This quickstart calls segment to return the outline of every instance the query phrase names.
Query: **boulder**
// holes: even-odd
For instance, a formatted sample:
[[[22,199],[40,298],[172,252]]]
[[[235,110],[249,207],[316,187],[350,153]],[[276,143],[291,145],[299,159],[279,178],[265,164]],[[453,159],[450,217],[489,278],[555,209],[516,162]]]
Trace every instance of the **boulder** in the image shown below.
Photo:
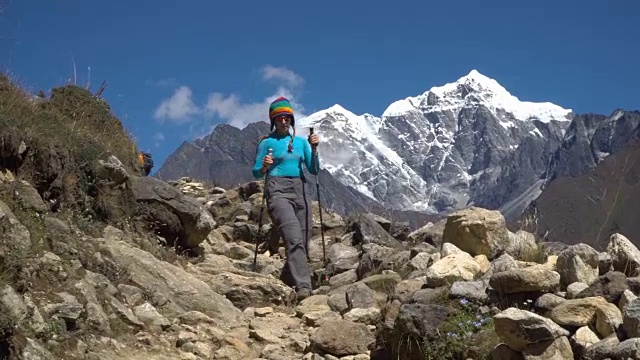
[[[178,189],[161,180],[151,177],[133,177],[127,182],[133,198],[138,204],[138,213],[144,215],[150,223],[155,224],[156,230],[162,236],[171,244],[175,241],[178,246],[185,248],[195,248],[203,241],[216,225],[209,212],[193,198],[186,196]]]
[[[365,324],[344,320],[336,320],[334,321],[327,321],[311,336],[311,342],[314,349],[327,354],[341,357],[366,353],[375,340],[373,333],[370,332]]]
[[[586,244],[579,244],[568,247],[559,253],[556,265],[557,270],[561,277],[561,285],[566,286],[575,282],[580,282],[589,285],[596,281],[599,275],[599,261],[598,252],[590,246]]]
[[[448,216],[443,235],[443,242],[449,242],[473,256],[480,255],[485,255],[490,259],[492,259],[504,251],[509,244],[509,232],[506,225],[504,216],[498,211],[484,209],[475,207],[471,207],[456,212]]]
[[[509,308],[494,316],[494,321],[495,331],[502,341],[512,349],[516,351],[521,351],[530,345],[549,340],[554,340],[560,337],[569,336],[569,332],[551,320],[531,312],[514,308]]]

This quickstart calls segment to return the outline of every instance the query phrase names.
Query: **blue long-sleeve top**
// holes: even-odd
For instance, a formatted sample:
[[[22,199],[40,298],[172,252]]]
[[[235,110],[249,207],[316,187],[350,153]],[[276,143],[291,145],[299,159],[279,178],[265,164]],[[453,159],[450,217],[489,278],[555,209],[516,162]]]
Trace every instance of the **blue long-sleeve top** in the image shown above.
[[[317,173],[314,164],[315,160],[309,142],[304,138],[299,136],[295,136],[292,144],[292,152],[287,151],[292,135],[279,135],[274,132],[259,143],[256,153],[255,163],[253,169],[253,174],[256,179],[263,177],[264,175],[261,171],[263,158],[266,156],[269,148],[273,149],[274,162],[269,169],[269,176],[274,177],[282,176],[295,177],[302,177],[302,163],[312,175]]]

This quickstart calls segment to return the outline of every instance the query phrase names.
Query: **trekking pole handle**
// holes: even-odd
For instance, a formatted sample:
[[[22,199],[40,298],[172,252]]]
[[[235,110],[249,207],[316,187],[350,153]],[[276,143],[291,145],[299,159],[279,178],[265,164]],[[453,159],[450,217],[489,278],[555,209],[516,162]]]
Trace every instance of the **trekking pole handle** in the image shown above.
[[[309,136],[315,135],[314,134],[314,129],[315,128],[311,127],[309,129]],[[317,145],[312,145],[312,147],[315,153],[317,150]]]
[[[272,148],[268,148],[267,152],[267,156],[271,156],[273,161],[273,150]],[[266,175],[267,177],[271,166],[267,167],[266,168]]]

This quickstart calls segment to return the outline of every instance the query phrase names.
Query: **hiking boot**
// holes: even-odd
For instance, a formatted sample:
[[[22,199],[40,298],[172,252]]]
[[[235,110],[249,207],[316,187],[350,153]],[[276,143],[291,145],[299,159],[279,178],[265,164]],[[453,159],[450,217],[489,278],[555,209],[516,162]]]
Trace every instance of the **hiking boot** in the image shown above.
[[[311,296],[311,290],[305,289],[301,289],[301,290],[297,292],[296,297],[297,295],[297,301],[299,302]]]

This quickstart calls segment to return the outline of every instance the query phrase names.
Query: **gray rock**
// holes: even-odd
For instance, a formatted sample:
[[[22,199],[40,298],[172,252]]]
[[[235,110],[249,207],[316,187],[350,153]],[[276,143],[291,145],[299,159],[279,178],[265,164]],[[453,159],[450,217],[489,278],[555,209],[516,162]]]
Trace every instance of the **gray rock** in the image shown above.
[[[155,307],[153,307],[150,303],[146,302],[142,304],[137,306],[133,310],[133,314],[149,328],[155,331],[160,331],[165,330],[170,327],[171,323],[163,316],[159,313]]]
[[[350,222],[349,227],[351,231],[354,231],[354,245],[359,244],[375,244],[387,247],[399,247],[403,244],[395,239],[386,231],[384,227],[379,224],[375,215],[371,214],[359,214],[354,220]]]
[[[112,297],[110,301],[111,305],[118,315],[120,315],[120,318],[125,321],[128,325],[132,325],[140,327],[144,327],[145,324],[140,321],[129,308],[128,308],[118,300]]]
[[[575,298],[580,298],[600,296],[604,297],[608,302],[617,304],[624,291],[629,289],[629,283],[626,276],[622,273],[617,271],[614,271],[601,276],[592,284],[586,289],[575,295]]]
[[[549,292],[555,291],[560,286],[560,274],[544,265],[535,265],[530,267],[519,269],[514,269],[495,273],[491,276],[489,285],[499,293],[507,294],[538,291]]]
[[[130,177],[124,166],[120,160],[114,155],[110,155],[106,161],[99,159],[96,169],[96,173],[97,177],[108,182],[113,186],[119,185],[127,181]]]
[[[359,279],[362,279],[374,273],[379,272],[382,270],[391,270],[391,259],[397,252],[397,250],[390,248],[377,245],[372,245],[370,249],[361,257],[356,269]]]
[[[640,337],[640,298],[636,298],[629,303],[626,307],[623,314],[623,327],[626,333],[630,337]]]
[[[566,301],[566,299],[551,293],[546,293],[541,296],[536,300],[535,307],[538,311],[540,313],[545,316],[555,308],[561,304]]]
[[[5,285],[0,288],[0,301],[4,307],[2,307],[8,311],[6,315],[10,316],[13,320],[18,321],[22,320],[27,316],[28,312],[27,307],[22,296],[15,291],[10,285]]]
[[[215,292],[203,281],[179,267],[159,260],[150,254],[123,242],[105,239],[98,241],[102,252],[130,274],[131,281],[146,293],[153,294],[158,299],[172,299],[165,309],[170,313],[180,313],[196,309],[212,317],[226,322],[230,325],[239,320],[241,316],[241,311],[233,306],[229,300]]]
[[[112,331],[109,319],[104,310],[100,305],[94,302],[88,302],[86,305],[86,323],[99,334],[109,336],[112,334]]]
[[[615,359],[615,353],[616,349],[620,342],[617,336],[613,335],[603,339],[588,347],[585,352],[583,356],[584,360],[596,360]]]
[[[195,248],[202,242],[216,225],[209,212],[194,199],[184,195],[176,188],[154,177],[132,177],[129,181],[129,187],[134,200],[139,204],[138,213],[146,214],[155,219],[164,221],[164,225],[157,229],[169,242],[177,238],[177,244],[186,248]]]
[[[468,253],[472,256],[485,255],[488,259],[492,259],[505,250],[509,244],[509,232],[506,225],[504,216],[498,211],[494,210],[488,210],[476,207],[471,207],[453,213],[447,217],[447,222],[443,236],[443,242],[448,242],[454,244],[463,251]]]
[[[45,305],[42,310],[49,316],[54,316],[63,320],[67,323],[67,327],[74,327],[84,310],[84,306],[72,295],[65,293],[57,293],[56,295],[65,301],[60,303]]]
[[[311,337],[311,341],[313,348],[328,354],[341,357],[351,355],[355,355],[367,352],[369,348],[375,341],[373,333],[370,332],[365,324],[355,323],[350,321],[340,320],[338,321],[326,321]],[[343,336],[348,333],[350,336]]]
[[[23,180],[9,182],[9,190],[13,195],[15,200],[19,202],[22,208],[31,210],[41,214],[44,214],[50,210],[36,189],[29,183]]]
[[[26,337],[26,346],[22,350],[22,360],[56,360],[56,358],[45,348],[39,344],[34,340]]]
[[[129,306],[135,306],[143,300],[143,292],[137,287],[129,285],[123,284],[118,284],[117,288],[124,298]]]
[[[590,286],[586,284],[581,282],[574,282],[567,286],[566,299],[571,299],[575,298],[577,294],[586,289]]]
[[[346,244],[340,243],[335,243],[330,246],[327,250],[327,257],[329,261],[329,265],[328,265],[333,273],[340,273],[348,270],[353,268],[357,264],[359,260],[359,254],[358,250],[351,246]]]
[[[611,255],[606,252],[599,252],[598,255],[598,261],[599,275],[603,275],[613,270],[612,261]]]
[[[509,308],[494,316],[494,324],[496,333],[505,344],[517,351],[521,351],[529,345],[548,340],[554,340],[563,336],[569,336],[569,332],[558,325],[549,319],[528,311],[514,308]]]
[[[213,292],[222,295],[232,303],[236,307],[241,310],[251,307],[260,307],[269,306],[272,304],[281,304],[289,295],[292,290],[281,281],[276,281],[271,277],[247,271],[232,269],[217,269],[206,267],[198,276],[198,278],[205,281]]]
[[[521,353],[514,350],[510,348],[505,344],[499,344],[491,351],[491,359],[496,360],[522,360],[524,359]]]
[[[509,270],[517,269],[518,268],[517,264],[515,260],[511,255],[507,254],[503,254],[491,263],[491,273],[497,273]]]
[[[635,276],[640,274],[640,250],[628,239],[624,236],[618,233],[611,235],[610,240],[607,246],[607,251],[611,257],[614,270],[622,272],[628,276]]]
[[[414,292],[409,301],[409,303],[427,304],[431,304],[442,297],[447,290],[447,287],[440,287],[438,288],[427,288],[418,290]]]
[[[0,243],[0,257],[4,257],[4,262],[15,261],[21,261],[26,255],[28,250],[31,245],[31,236],[27,228],[23,225],[20,222],[7,205],[0,199],[0,236],[8,240]]]
[[[353,283],[357,281],[358,280],[356,270],[352,269],[345,272],[332,276],[329,281],[329,285],[333,287],[336,287],[345,285]]]
[[[561,276],[561,285],[566,286],[575,282],[581,282],[590,285],[599,277],[599,265],[598,252],[590,246],[586,244],[577,244],[564,249],[559,255],[556,263],[557,271]]]
[[[575,357],[580,358],[585,354],[587,348],[601,340],[597,335],[590,327],[586,326],[578,329],[574,335],[572,336],[570,340]]]
[[[505,249],[505,253],[510,255],[519,260],[526,261],[534,261],[534,258],[540,251],[534,234],[521,230],[520,230],[515,233],[509,232],[509,243]]]
[[[484,301],[488,299],[488,296],[486,292],[488,285],[485,281],[458,281],[453,283],[450,290],[450,296],[458,298],[466,298],[475,300],[480,301]]]
[[[574,355],[569,340],[565,335],[552,340],[547,340],[532,344],[527,346],[522,352],[525,360],[544,360],[567,359],[573,359]]]
[[[450,316],[449,308],[445,306],[432,304],[404,304],[400,306],[394,329],[395,334],[404,334],[427,340],[431,340],[435,339],[438,327]]]

